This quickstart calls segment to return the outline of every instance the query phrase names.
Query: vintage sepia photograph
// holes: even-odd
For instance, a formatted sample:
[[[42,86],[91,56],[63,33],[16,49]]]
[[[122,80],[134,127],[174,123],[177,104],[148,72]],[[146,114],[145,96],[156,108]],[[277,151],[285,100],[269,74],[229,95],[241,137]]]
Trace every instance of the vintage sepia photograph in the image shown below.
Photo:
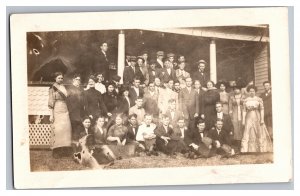
[[[277,182],[291,180],[291,146],[289,74],[288,53],[287,10],[283,8],[243,8],[235,9],[120,12],[101,13],[35,14],[11,15],[13,106],[13,123],[20,123],[24,126],[18,131],[14,125],[14,150],[15,178],[19,188],[91,187],[135,185],[194,184],[234,183],[245,182]],[[110,179],[120,176],[117,181],[77,182],[72,183],[72,176],[79,173],[90,177],[94,175],[100,179],[102,174]],[[175,180],[165,175],[173,171],[193,175],[198,170],[202,172],[200,182],[195,177]],[[137,182],[138,179],[120,177],[127,172],[140,177],[154,175],[144,182]],[[272,178],[272,170],[279,167],[284,168],[285,174]],[[171,15],[175,17],[156,22],[153,17],[158,18]],[[38,181],[34,185],[23,181],[24,177]],[[279,102],[285,103],[285,111],[275,107]],[[23,105],[24,114],[15,105]],[[282,126],[286,126],[284,136],[282,138]],[[199,18],[200,22],[191,21],[190,18]],[[21,80],[25,84],[21,85],[14,83]],[[268,15],[271,11],[279,13],[275,15]],[[241,17],[235,22],[231,21],[237,16]],[[54,179],[60,179],[61,183],[56,184]],[[213,17],[205,21],[205,15]],[[279,61],[285,71],[278,66]],[[284,90],[281,85],[288,85]],[[25,158],[20,162],[20,155]],[[278,45],[282,46],[278,53]],[[146,23],[139,25],[141,20]],[[39,179],[45,175],[46,179]],[[280,61],[278,54],[282,55]]]

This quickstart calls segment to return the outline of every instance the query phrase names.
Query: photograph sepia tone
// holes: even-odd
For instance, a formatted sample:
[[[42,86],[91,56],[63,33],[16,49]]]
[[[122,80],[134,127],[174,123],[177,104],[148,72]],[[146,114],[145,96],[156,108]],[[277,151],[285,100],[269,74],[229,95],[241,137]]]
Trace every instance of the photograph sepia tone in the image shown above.
[[[41,14],[11,15],[13,116],[14,130],[14,161],[16,188],[94,187],[136,185],[208,184],[223,183],[283,182],[291,180],[291,148],[290,107],[287,10],[283,8],[232,9],[126,12],[97,13]],[[71,178],[77,174],[87,178],[95,177],[101,179],[97,182],[76,182]],[[123,178],[123,173],[149,177],[145,182],[138,182],[138,178]],[[273,174],[278,168],[282,168],[282,174]],[[23,107],[24,114],[17,107],[20,103]],[[25,178],[30,179],[34,184],[21,180]],[[20,86],[15,83],[20,80],[25,84]],[[283,108],[277,107],[278,103],[285,103]],[[41,19],[32,21],[36,16]],[[276,15],[267,15],[273,11]],[[198,18],[199,22],[190,20]],[[159,21],[153,19],[164,18]],[[106,179],[120,179],[104,181]],[[172,173],[177,172],[174,178]]]

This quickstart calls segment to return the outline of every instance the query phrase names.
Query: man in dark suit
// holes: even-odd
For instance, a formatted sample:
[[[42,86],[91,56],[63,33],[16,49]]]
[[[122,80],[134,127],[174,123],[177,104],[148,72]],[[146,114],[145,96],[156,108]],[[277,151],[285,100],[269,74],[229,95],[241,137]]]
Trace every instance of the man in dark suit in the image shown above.
[[[130,85],[132,85],[132,83],[135,77],[137,77],[141,78],[142,74],[140,70],[137,66],[136,64],[137,58],[135,56],[131,56],[130,59],[130,66],[128,66],[124,68],[123,77],[123,84]]]
[[[260,98],[261,97],[262,98],[264,107],[264,121],[268,131],[272,139],[273,139],[272,122],[272,98],[271,87],[271,83],[269,81],[265,81],[263,84],[264,88],[265,88],[265,92],[261,94]]]
[[[226,156],[229,156],[234,154],[234,151],[232,147],[231,149],[229,136],[227,131],[223,129],[223,120],[221,119],[217,119],[214,127],[211,128],[207,135],[208,138],[212,139],[212,148],[213,154],[218,154]]]
[[[209,75],[206,73],[205,72],[205,67],[207,64],[204,60],[200,60],[199,62],[198,60],[198,71],[193,73],[192,78],[194,80],[199,80],[201,84],[202,87],[205,88],[206,88],[206,84],[210,79]]]
[[[107,54],[108,48],[108,44],[105,42],[103,42],[100,47],[100,51],[97,51],[97,53],[95,57],[95,61],[92,67],[93,74],[94,73],[103,73],[103,74],[105,81],[108,80],[109,80],[109,59]]]
[[[150,61],[150,65],[148,69],[149,78],[149,82],[154,82],[155,78],[158,77],[159,77],[159,73],[160,73],[159,69],[156,68],[156,61],[152,60]]]
[[[178,140],[178,144],[177,147],[176,152],[180,152],[184,154],[188,152],[189,150],[188,145],[190,142],[191,135],[191,131],[188,128],[185,123],[185,119],[183,117],[179,117],[177,120],[177,126],[173,128],[174,132],[173,140]]]
[[[162,115],[162,124],[160,124],[154,131],[155,136],[156,134],[156,146],[158,150],[168,155],[174,155],[174,154],[176,151],[178,143],[178,140],[177,140],[173,138],[175,136],[174,133],[173,129],[169,126],[170,124],[170,120],[168,116],[164,115]]]
[[[216,105],[216,111],[217,113],[215,117],[214,118],[214,122],[218,121],[217,120],[217,119],[221,119],[223,122],[223,127],[222,129],[226,131],[229,137],[228,136],[229,141],[228,139],[229,144],[231,144],[231,140],[233,139],[234,127],[229,114],[227,114],[223,113],[223,107],[221,102],[217,102]],[[210,129],[213,127],[208,127],[208,129]]]
[[[181,111],[183,111],[184,116],[188,118],[190,122],[192,120],[199,115],[199,110],[198,112],[199,105],[197,97],[196,92],[192,87],[192,80],[191,78],[187,78],[186,81],[186,87],[182,89],[181,90],[179,94],[179,103]]]
[[[136,114],[133,114],[129,115],[128,119],[129,123],[127,127],[128,130],[127,135],[126,143],[134,143],[136,140],[136,135],[138,131],[137,115]]]
[[[144,92],[142,88],[140,86],[140,81],[139,77],[135,77],[133,83],[133,85],[129,90],[130,105],[135,105],[135,100],[136,102],[137,97],[142,97],[144,96]]]
[[[205,158],[213,156],[211,149],[212,149],[212,139],[211,139],[207,137],[208,133],[207,128],[206,130],[205,122],[203,119],[199,119],[196,123],[196,127],[193,131],[192,130],[188,136],[188,138],[186,141],[187,145],[190,147],[191,151],[189,154],[188,158],[196,158],[200,156],[207,157]]]
[[[165,60],[164,63],[164,68],[160,69],[159,76],[161,80],[161,82],[165,83],[169,81],[169,80],[173,80],[173,81],[177,80],[176,76],[176,72],[174,70],[171,66],[172,66],[171,62],[169,60]]]
[[[156,68],[160,69],[164,67],[163,63],[164,53],[163,51],[158,51],[157,53]]]
[[[79,137],[80,128],[82,124],[81,122],[81,118],[83,117],[84,108],[83,107],[83,90],[80,86],[81,82],[81,78],[80,75],[76,74],[73,77],[73,81],[72,85],[68,86],[67,87],[67,91],[69,96],[67,98],[67,105],[71,122],[72,130],[72,140],[78,141]]]

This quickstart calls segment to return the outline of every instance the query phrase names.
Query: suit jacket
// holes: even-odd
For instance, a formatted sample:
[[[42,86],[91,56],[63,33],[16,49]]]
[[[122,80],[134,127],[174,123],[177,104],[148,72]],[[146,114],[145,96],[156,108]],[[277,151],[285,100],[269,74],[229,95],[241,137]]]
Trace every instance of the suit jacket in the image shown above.
[[[140,73],[141,79],[141,84],[143,84],[148,85],[149,83],[149,75],[147,67],[144,65],[140,66],[142,67],[138,67],[138,68],[140,72],[139,75]]]
[[[183,110],[184,116],[186,116],[190,119],[194,118],[195,113],[198,113],[199,115],[199,101],[196,92],[192,87],[190,93],[187,88],[184,88],[183,90],[182,88],[179,94],[179,98],[180,108],[182,112]]]
[[[183,113],[179,110],[174,111],[174,118],[172,118],[171,110],[169,109],[168,109],[165,114],[166,115],[169,117],[170,121],[170,125],[172,125],[173,129],[177,127],[178,125],[177,126],[178,119],[182,118],[183,117],[184,117]],[[188,119],[185,119],[186,122]]]
[[[209,82],[210,78],[208,74],[204,72],[203,75],[198,71],[196,72],[194,72],[193,76],[192,74],[192,78],[195,82],[195,80],[199,80],[201,84],[202,87],[206,87],[206,84],[208,80]]]
[[[164,67],[163,62],[161,65],[156,59],[156,64],[155,62],[156,66],[155,67],[159,69],[162,69]]]
[[[107,54],[107,52],[105,57],[104,53],[101,50],[100,51],[99,50],[95,56],[95,61],[92,67],[93,73],[95,73],[99,72],[103,73],[103,75],[106,81],[107,79],[108,81],[109,65],[109,59]]]
[[[203,138],[208,136],[208,131],[206,130],[204,130],[203,135],[203,137],[199,132],[197,128],[190,132],[189,136],[188,134],[189,138],[187,141],[188,141],[187,145],[191,144],[192,143],[193,143],[199,146],[202,142],[203,144],[202,140]]]
[[[198,102],[198,114],[200,115],[204,113],[204,108],[203,97],[205,92],[201,89],[200,88],[199,92],[195,89],[196,94]]]
[[[219,141],[221,145],[225,144],[229,145],[230,144],[229,140],[229,136],[227,132],[223,129],[222,128],[219,134],[218,134],[217,130],[214,126],[213,129],[212,127],[208,133],[207,137],[211,138],[213,140],[213,144],[215,145],[215,141]]]
[[[110,93],[107,92],[102,95],[103,96],[103,100],[107,109],[108,112],[112,113],[116,113],[118,104],[117,94],[115,92],[111,93]]]
[[[139,68],[140,67],[135,66],[135,70],[133,70],[132,66],[129,66],[124,68],[123,77],[123,83],[129,85],[131,85],[133,81],[136,76],[140,78],[141,80],[145,80],[143,78],[143,76]]]
[[[136,139],[136,135],[138,131],[138,124],[135,128],[135,133],[133,130],[134,128],[130,123],[127,127],[128,130],[127,135],[127,141],[135,141]]]
[[[164,136],[166,137],[170,137],[171,139],[175,136],[174,133],[173,129],[169,126],[168,125],[167,132],[165,129],[163,125],[161,124],[154,130],[154,134],[158,137]]]
[[[143,104],[146,114],[147,113],[151,114],[155,116],[158,116],[159,112],[158,105],[158,96],[157,92],[153,92],[155,93],[152,95],[150,94],[149,90],[147,90],[144,95]]]
[[[225,130],[229,135],[231,131],[233,134],[234,132],[234,128],[230,115],[228,114],[223,113],[223,119],[222,117],[223,123],[223,130]],[[214,117],[214,123],[217,119],[217,113]]]
[[[265,116],[267,115],[271,115],[272,117],[272,94],[271,92],[266,95],[266,92],[262,93],[260,97],[262,98],[264,107],[264,114]]]
[[[135,105],[135,102],[138,96],[134,88],[135,87],[131,87],[129,90],[130,105],[133,106]],[[144,96],[144,92],[142,88],[139,88],[139,96],[142,97]]]
[[[155,68],[155,70],[152,70],[150,67],[148,70],[149,78],[149,82],[154,82],[155,78],[158,77],[159,77],[160,72],[158,68]]]
[[[84,109],[83,104],[84,104],[83,99],[83,91],[80,87],[76,87],[73,85],[67,86],[67,89],[68,96],[66,100],[70,118],[71,121],[80,121],[81,123],[81,119],[83,116]]]
[[[159,78],[160,77],[162,83],[164,83],[170,80],[176,81],[174,80],[178,79],[176,78],[176,74],[174,70],[174,69],[171,68],[171,70],[170,75],[168,72],[166,68],[162,68],[160,71],[159,76],[160,74]]]
[[[107,112],[107,109],[104,103],[101,93],[94,88],[91,88],[83,92],[84,100],[84,106],[86,115],[92,115],[94,119],[98,116],[102,114],[102,115],[106,116]]]
[[[129,110],[129,115],[134,114],[138,115],[137,116],[137,120],[139,125],[142,124],[142,123],[144,120],[145,111],[144,108],[137,109],[139,108],[135,105],[136,106],[131,107]]]
[[[131,105],[131,101],[129,99],[129,103],[126,98],[122,96],[123,97],[119,98],[118,103],[118,112],[121,113],[128,115],[129,113],[130,106],[131,107],[134,105]]]
[[[187,145],[191,143],[190,140],[191,142],[191,131],[189,129],[185,129],[184,132],[183,138],[182,135],[180,128],[178,126],[173,129],[174,130],[174,134],[172,138],[175,140],[183,140],[186,145],[187,143]]]

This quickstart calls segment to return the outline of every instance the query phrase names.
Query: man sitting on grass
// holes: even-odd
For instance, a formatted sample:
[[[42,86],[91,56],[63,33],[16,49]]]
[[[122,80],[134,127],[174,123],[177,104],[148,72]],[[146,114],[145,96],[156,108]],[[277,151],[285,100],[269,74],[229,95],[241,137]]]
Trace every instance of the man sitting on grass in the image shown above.
[[[136,141],[140,143],[139,147],[145,149],[147,155],[149,156],[153,155],[157,156],[159,154],[155,151],[154,150],[154,146],[156,142],[156,136],[154,133],[155,128],[156,130],[156,126],[153,122],[152,124],[152,115],[148,114],[145,114],[144,121],[144,123],[139,126],[136,137]]]
[[[154,131],[154,132],[156,136],[156,146],[158,150],[172,157],[176,156],[176,150],[178,145],[178,141],[176,138],[173,128],[171,128],[170,123],[170,118],[166,115],[163,114],[162,117],[162,124],[157,127]]]
[[[207,136],[212,139],[212,150],[213,154],[218,154],[223,156],[224,157],[228,157],[234,155],[235,153],[233,148],[231,148],[230,143],[229,133],[225,130],[223,128],[223,120],[218,118],[215,123],[215,127],[211,128],[212,129],[208,132]]]
[[[211,153],[212,145],[212,139],[207,137],[207,133],[205,125],[205,121],[203,119],[199,119],[196,125],[196,130],[192,132],[191,133],[190,138],[187,142],[189,147],[190,147],[191,151],[188,156],[188,158],[190,158],[194,159],[199,157],[203,157],[207,158],[212,156],[212,151]]]

